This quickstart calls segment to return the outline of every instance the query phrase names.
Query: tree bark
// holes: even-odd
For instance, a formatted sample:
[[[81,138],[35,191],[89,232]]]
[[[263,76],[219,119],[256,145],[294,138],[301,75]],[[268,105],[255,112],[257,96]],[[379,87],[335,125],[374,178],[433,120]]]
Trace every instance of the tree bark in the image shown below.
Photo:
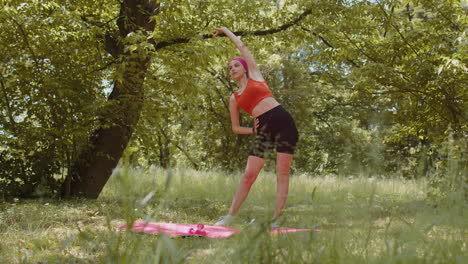
[[[106,37],[105,46],[110,54],[121,61],[118,69],[122,74],[121,80],[114,80],[114,86],[106,105],[101,109],[99,118],[100,122],[99,126],[93,133],[88,144],[81,152],[78,158],[74,163],[62,187],[62,196],[66,198],[72,196],[91,198],[97,198],[104,187],[122,155],[132,135],[140,116],[143,105],[144,92],[143,84],[147,70],[150,64],[149,55],[141,54],[138,49],[132,52],[125,50],[121,41],[117,41],[115,37]],[[151,16],[155,15],[159,10],[159,4],[149,0],[126,0],[121,3],[120,17],[117,22],[120,39],[123,40],[129,33],[150,32],[154,30],[154,22],[150,21]]]

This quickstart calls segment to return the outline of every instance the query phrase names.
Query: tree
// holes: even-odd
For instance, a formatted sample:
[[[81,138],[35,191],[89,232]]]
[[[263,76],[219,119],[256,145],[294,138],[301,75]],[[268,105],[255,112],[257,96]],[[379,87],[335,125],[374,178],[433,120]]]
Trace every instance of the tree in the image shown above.
[[[123,1],[120,8],[120,12],[117,22],[118,34],[107,33],[105,36],[106,40],[106,49],[114,58],[120,60],[117,69],[121,79],[116,79],[106,105],[98,119],[102,125],[93,132],[90,142],[80,154],[72,168],[63,185],[63,196],[82,196],[92,198],[97,198],[119,160],[131,137],[139,119],[144,99],[143,82],[150,63],[150,55],[147,51],[147,36],[154,31],[155,23],[151,18],[159,13],[160,4],[153,1]]]
[[[145,98],[143,84],[153,56],[160,50],[171,46],[190,42],[193,38],[194,33],[192,25],[209,18],[219,22],[219,14],[212,17],[189,15],[185,25],[176,30],[185,37],[174,37],[169,31],[179,26],[183,16],[182,12],[192,12],[202,5],[214,9],[218,7],[217,3],[206,3],[202,1],[189,1],[185,3],[165,2],[161,4],[154,1],[135,0],[137,1],[124,0],[120,4],[117,15],[112,13],[117,10],[111,1],[99,1],[94,8],[100,8],[100,12],[86,6],[86,0],[73,3],[62,1],[46,4],[35,1],[23,4],[13,2],[5,14],[10,27],[22,28],[23,24],[17,22],[19,18],[24,19],[26,24],[31,22],[21,8],[28,9],[28,12],[39,11],[39,15],[51,19],[61,16],[62,23],[71,18],[81,27],[94,32],[94,39],[100,42],[102,46],[111,56],[101,53],[97,54],[109,60],[114,72],[108,78],[101,72],[104,81],[112,83],[112,90],[103,106],[96,109],[91,128],[88,133],[89,139],[80,141],[79,148],[73,150],[76,156],[70,157],[66,180],[63,184],[62,193],[64,197],[72,196],[97,197],[117,164],[132,135],[137,124],[143,107]],[[307,11],[290,22],[272,29],[253,32],[252,35],[265,35],[284,30],[296,24],[311,11]],[[67,115],[57,113],[53,98],[47,100],[53,120],[52,127],[60,129],[60,118]],[[48,76],[38,64],[48,60],[49,53],[44,53],[43,58],[36,59],[37,75]],[[28,36],[32,33],[24,31],[24,42],[29,49],[31,55],[35,55],[35,50],[29,45]],[[210,32],[208,24],[197,27]],[[14,114],[10,111],[10,124],[14,127],[15,122],[11,118]],[[210,38],[210,34],[201,35],[202,40]],[[107,7],[112,7],[108,13],[101,10]],[[265,4],[257,0],[252,6]],[[240,35],[247,35],[248,31],[236,32]],[[68,31],[59,25],[62,34]],[[15,134],[14,128],[6,127],[10,131]],[[49,98],[47,91],[43,96]],[[45,24],[42,30],[48,30]],[[82,21],[75,21],[78,16]],[[8,110],[10,105],[7,99]]]
[[[97,198],[118,162],[132,135],[140,116],[143,105],[144,95],[143,85],[150,62],[150,58],[147,49],[154,49],[148,45],[153,44],[156,50],[171,45],[189,42],[190,39],[179,38],[172,41],[147,41],[155,29],[155,20],[154,16],[158,15],[161,5],[154,2],[155,1],[122,1],[118,23],[120,41],[115,38],[115,34],[106,35],[106,49],[116,59],[120,59],[119,73],[123,79],[115,81],[112,92],[108,98],[108,103],[113,102],[110,110],[104,110],[105,115],[99,117],[102,123],[109,124],[109,126],[102,126],[94,131],[89,145],[81,154],[64,183],[63,196],[83,196],[91,198]],[[311,13],[307,10],[291,23],[273,29],[258,31],[250,34],[257,35],[270,34],[284,30],[296,24],[304,17]],[[248,32],[236,32],[241,36]],[[209,38],[209,34],[202,37]]]
[[[1,75],[0,148],[0,164],[9,170],[0,173],[0,184],[6,193],[18,187],[24,195],[32,194],[40,185],[56,190],[61,184],[63,196],[97,197],[128,144],[164,166],[177,165],[179,161],[198,168],[210,168],[219,164],[232,170],[243,166],[243,158],[236,154],[249,147],[242,143],[247,137],[238,137],[230,132],[226,109],[226,96],[235,88],[225,77],[225,63],[228,58],[236,55],[236,51],[226,39],[211,40],[211,26],[228,26],[256,52],[256,57],[279,98],[295,116],[303,132],[297,162],[303,170],[337,172],[340,167],[347,168],[344,159],[365,165],[371,162],[366,153],[372,141],[377,141],[390,149],[391,159],[397,157],[407,158],[413,154],[401,150],[414,142],[432,145],[443,140],[443,133],[450,124],[455,131],[465,131],[466,51],[463,47],[463,8],[458,2],[438,3],[431,1],[306,1],[212,1],[190,0],[156,2],[139,0],[58,1],[46,2],[33,0],[25,1],[10,1],[0,12],[0,24],[6,33],[0,36]]]

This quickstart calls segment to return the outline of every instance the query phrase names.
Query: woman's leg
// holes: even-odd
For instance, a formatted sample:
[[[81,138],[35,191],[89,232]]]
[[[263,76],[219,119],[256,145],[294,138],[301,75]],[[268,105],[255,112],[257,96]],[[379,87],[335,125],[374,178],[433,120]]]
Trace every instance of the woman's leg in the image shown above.
[[[281,213],[285,205],[287,199],[289,187],[289,179],[290,169],[291,163],[293,156],[292,154],[282,153],[277,152],[277,187],[276,196],[275,211],[273,216],[273,220],[282,214]]]
[[[251,155],[248,158],[246,169],[243,177],[237,189],[234,199],[233,199],[229,213],[231,216],[235,215],[240,207],[247,197],[252,185],[255,181],[258,175],[266,162],[265,159]]]

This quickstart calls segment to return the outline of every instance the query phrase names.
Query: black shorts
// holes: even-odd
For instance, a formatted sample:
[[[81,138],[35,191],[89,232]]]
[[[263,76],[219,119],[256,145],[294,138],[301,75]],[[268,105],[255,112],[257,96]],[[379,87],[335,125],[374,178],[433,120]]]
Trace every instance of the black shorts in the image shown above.
[[[282,153],[294,154],[295,149],[299,138],[297,129],[294,121],[290,114],[280,105],[257,117],[259,125],[253,149],[251,150],[250,155],[265,158],[266,154],[272,152],[275,147],[277,152]]]

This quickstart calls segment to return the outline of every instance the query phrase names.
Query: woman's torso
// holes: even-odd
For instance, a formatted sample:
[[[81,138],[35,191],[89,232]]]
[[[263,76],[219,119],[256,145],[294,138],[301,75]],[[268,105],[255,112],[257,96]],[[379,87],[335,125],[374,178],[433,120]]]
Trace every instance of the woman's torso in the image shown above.
[[[273,97],[268,97],[263,99],[254,107],[254,108],[252,112],[252,116],[255,118],[270,110],[279,105],[280,105],[278,101]]]
[[[236,99],[240,107],[250,114],[255,118],[277,106],[280,105],[273,96],[268,86],[265,81],[259,81],[252,79],[248,79],[245,88],[235,93]],[[260,89],[261,91],[256,92],[255,89]],[[249,101],[246,105],[246,100]],[[252,98],[253,102],[250,102]],[[244,108],[249,108],[247,110]]]

